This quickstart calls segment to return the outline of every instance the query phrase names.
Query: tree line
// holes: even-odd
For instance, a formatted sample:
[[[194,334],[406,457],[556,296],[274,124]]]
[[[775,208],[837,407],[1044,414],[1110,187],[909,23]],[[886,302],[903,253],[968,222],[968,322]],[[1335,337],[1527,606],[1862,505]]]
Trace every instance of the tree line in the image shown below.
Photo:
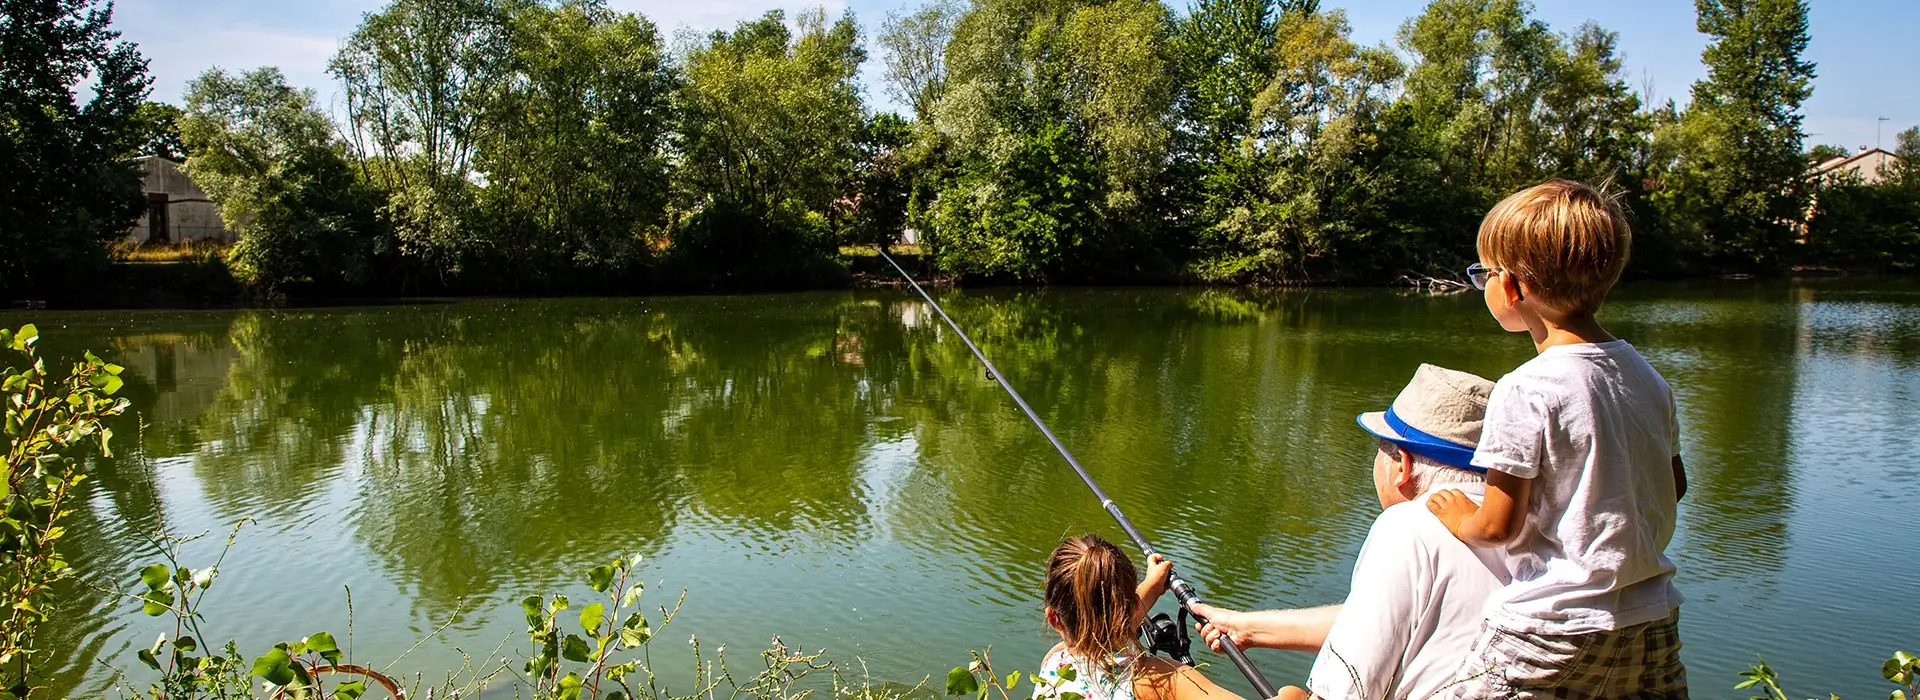
[[[869,39],[851,14],[774,11],[726,30],[666,36],[652,21],[593,0],[396,0],[364,18],[327,67],[341,97],[327,105],[271,68],[208,71],[189,83],[182,107],[148,103],[144,60],[110,28],[111,7],[92,0],[0,0],[8,6],[3,163],[24,185],[0,195],[0,291],[32,292],[94,271],[141,207],[127,155],[178,155],[241,236],[225,260],[237,278],[259,289],[301,293],[540,292],[674,287],[727,288],[839,284],[848,274],[842,246],[892,241],[912,229],[930,265],[964,279],[1024,282],[1382,283],[1407,275],[1449,276],[1470,260],[1478,218],[1503,195],[1553,176],[1602,184],[1627,204],[1636,225],[1635,275],[1775,273],[1798,265],[1903,270],[1920,261],[1920,168],[1896,164],[1879,183],[1807,177],[1815,158],[1835,149],[1807,147],[1801,106],[1813,90],[1806,0],[1695,0],[1707,71],[1683,103],[1631,87],[1614,32],[1592,24],[1556,33],[1522,0],[1436,0],[1402,25],[1392,46],[1357,44],[1343,13],[1312,0],[1196,0],[1179,11],[1158,0],[936,0],[888,15],[873,34],[886,92],[910,114],[877,113],[859,78]],[[1905,164],[1920,156],[1920,129],[1898,135]]]

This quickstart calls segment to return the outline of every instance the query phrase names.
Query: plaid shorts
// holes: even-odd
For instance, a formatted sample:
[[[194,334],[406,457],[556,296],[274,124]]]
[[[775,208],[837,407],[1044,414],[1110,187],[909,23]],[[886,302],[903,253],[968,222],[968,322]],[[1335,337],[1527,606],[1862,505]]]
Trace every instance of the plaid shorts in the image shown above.
[[[1445,691],[1451,698],[1495,698],[1501,700],[1523,698],[1607,698],[1684,699],[1688,697],[1685,669],[1679,657],[1678,611],[1670,618],[1613,631],[1578,635],[1545,635],[1514,632],[1485,624],[1455,682]]]

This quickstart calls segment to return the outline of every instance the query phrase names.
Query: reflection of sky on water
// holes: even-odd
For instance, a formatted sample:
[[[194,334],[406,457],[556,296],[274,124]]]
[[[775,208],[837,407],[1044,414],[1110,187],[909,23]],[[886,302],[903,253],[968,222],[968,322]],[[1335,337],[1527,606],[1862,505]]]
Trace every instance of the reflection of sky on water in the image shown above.
[[[439,669],[521,638],[516,600],[535,591],[587,595],[577,574],[618,552],[644,553],[651,604],[670,604],[684,587],[689,603],[658,653],[679,669],[692,634],[743,659],[771,638],[862,658],[879,679],[914,681],[964,660],[967,649],[991,646],[1003,666],[1027,664],[1047,646],[1037,611],[1041,558],[1061,537],[1094,530],[1118,538],[1104,512],[923,302],[893,292],[625,301],[479,302],[366,310],[69,315],[41,325],[57,348],[112,347],[150,424],[140,434],[151,479],[125,462],[99,469],[75,564],[127,573],[150,560],[123,537],[133,527],[214,533],[188,546],[189,561],[210,561],[233,519],[252,514],[209,601],[210,634],[252,646],[346,625],[346,589],[352,589],[358,655],[388,660],[453,618],[445,638],[422,646],[403,666]],[[1218,290],[941,291],[960,320],[1142,529],[1215,601],[1247,608],[1335,603],[1376,506],[1366,472],[1371,444],[1352,427],[1352,414],[1386,404],[1422,360],[1494,376],[1528,357],[1524,339],[1494,334],[1475,298],[1422,299],[1372,291],[1257,294]],[[1920,497],[1900,484],[1920,437],[1920,294],[1866,287],[1743,286],[1634,288],[1606,310],[1608,324],[1643,350],[1675,385],[1693,483],[1672,551],[1688,601],[1683,632],[1697,692],[1717,697],[1758,651],[1799,691],[1874,692],[1877,660],[1920,628],[1911,600],[1920,584],[1900,569]],[[153,621],[104,615],[112,601],[94,596],[84,625],[60,633],[85,669],[152,640]],[[1301,654],[1260,654],[1274,680],[1299,680],[1311,659]]]

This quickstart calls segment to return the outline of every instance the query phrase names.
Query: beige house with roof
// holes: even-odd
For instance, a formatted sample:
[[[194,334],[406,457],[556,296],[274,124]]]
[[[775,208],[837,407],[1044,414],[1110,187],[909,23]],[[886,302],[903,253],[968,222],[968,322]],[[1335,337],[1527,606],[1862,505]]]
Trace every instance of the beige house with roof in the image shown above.
[[[1861,184],[1876,184],[1891,174],[1891,166],[1900,162],[1899,156],[1878,148],[1864,149],[1855,154],[1830,158],[1813,166],[1809,176],[1821,184],[1844,177],[1857,177]]]
[[[127,240],[136,244],[161,245],[206,242],[232,243],[238,237],[225,226],[216,203],[212,202],[204,191],[193,182],[178,162],[156,156],[144,156],[133,160],[140,166],[147,210],[128,231]]]

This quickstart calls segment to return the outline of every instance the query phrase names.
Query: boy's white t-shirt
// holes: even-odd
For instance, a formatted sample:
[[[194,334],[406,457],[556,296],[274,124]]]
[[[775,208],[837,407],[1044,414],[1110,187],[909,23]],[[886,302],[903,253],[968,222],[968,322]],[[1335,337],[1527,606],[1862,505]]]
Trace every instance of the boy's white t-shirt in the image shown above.
[[[1670,582],[1676,568],[1664,553],[1676,529],[1677,495],[1671,459],[1678,454],[1678,428],[1670,387],[1655,369],[1626,340],[1550,347],[1497,382],[1492,392],[1474,465],[1533,480],[1523,529],[1505,549],[1513,582],[1493,595],[1488,604],[1489,623],[1516,632],[1569,635],[1608,631],[1669,618],[1683,601]]]

